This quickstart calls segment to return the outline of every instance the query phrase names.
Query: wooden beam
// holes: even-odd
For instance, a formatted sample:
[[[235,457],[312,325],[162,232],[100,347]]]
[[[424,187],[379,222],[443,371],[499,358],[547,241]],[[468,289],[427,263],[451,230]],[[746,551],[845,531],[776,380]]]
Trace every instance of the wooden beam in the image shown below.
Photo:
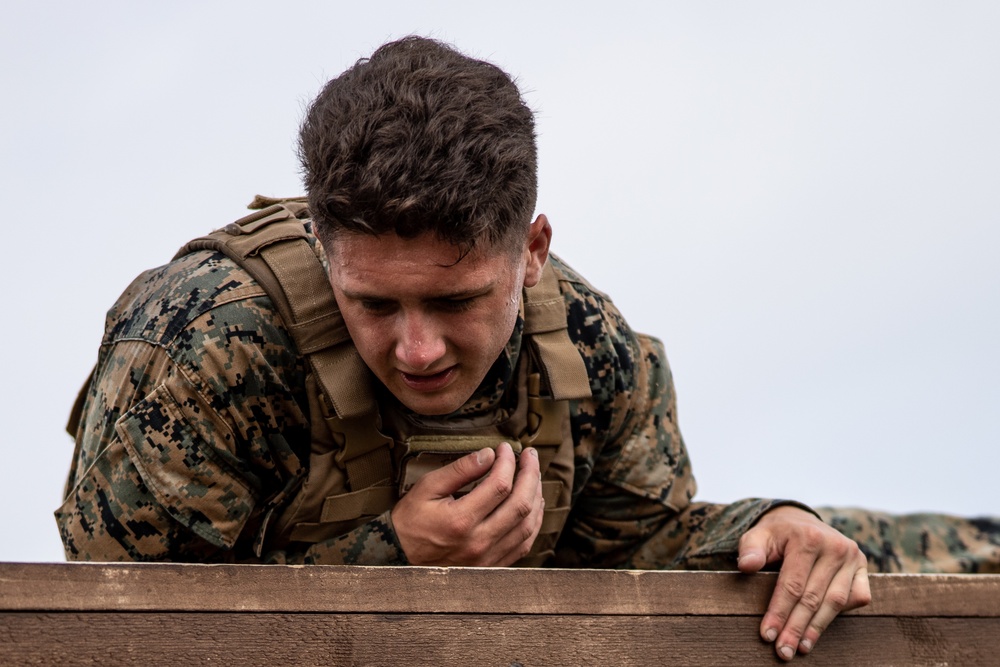
[[[749,576],[731,572],[650,572],[582,570],[141,564],[0,564],[0,661],[4,664],[178,664],[220,662],[227,664],[519,665],[640,664],[778,664],[771,647],[759,640],[758,625],[776,578],[773,573]],[[1000,652],[1000,575],[873,575],[873,605],[837,619],[805,662],[809,664],[994,664]]]

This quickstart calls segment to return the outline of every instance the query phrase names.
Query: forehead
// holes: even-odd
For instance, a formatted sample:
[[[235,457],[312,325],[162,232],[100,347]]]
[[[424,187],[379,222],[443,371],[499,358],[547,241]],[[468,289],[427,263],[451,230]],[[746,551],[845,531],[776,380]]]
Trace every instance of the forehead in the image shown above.
[[[337,287],[354,292],[370,292],[387,289],[451,292],[486,285],[514,264],[511,254],[501,249],[477,247],[468,252],[460,247],[427,234],[412,238],[404,238],[394,234],[371,235],[355,233],[343,233],[337,235],[326,249],[329,258],[331,279]]]

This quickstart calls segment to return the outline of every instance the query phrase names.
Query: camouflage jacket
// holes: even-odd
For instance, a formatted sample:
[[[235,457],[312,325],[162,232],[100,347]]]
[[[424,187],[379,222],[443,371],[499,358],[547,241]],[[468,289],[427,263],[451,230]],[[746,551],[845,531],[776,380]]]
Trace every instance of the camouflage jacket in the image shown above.
[[[310,435],[305,365],[268,296],[244,270],[217,252],[200,251],[139,275],[109,311],[95,374],[86,395],[64,502],[55,514],[68,559],[212,562],[269,562],[343,564],[406,564],[388,512],[343,535],[293,551],[270,551],[256,557],[252,542],[266,511],[284,502],[309,461]],[[689,460],[677,423],[675,394],[666,359],[640,354],[637,337],[608,298],[553,256],[554,268],[569,281],[563,283],[569,334],[585,360],[593,397],[571,402],[571,425],[575,446],[575,473],[571,513],[550,564],[563,567],[734,568],[738,538],[777,501],[750,499],[723,506],[690,501],[696,490]],[[520,352],[521,321],[481,387],[459,414],[487,408],[501,397]],[[644,363],[649,373],[635,372]]]

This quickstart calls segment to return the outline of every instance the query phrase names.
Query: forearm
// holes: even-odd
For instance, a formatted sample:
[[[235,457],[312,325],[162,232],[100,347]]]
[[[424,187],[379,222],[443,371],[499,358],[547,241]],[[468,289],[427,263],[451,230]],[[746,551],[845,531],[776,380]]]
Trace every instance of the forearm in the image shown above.
[[[785,500],[745,499],[728,505],[705,503],[689,504],[679,511],[665,504],[635,495],[613,485],[592,483],[582,496],[559,542],[556,555],[556,567],[611,567],[637,569],[735,569],[739,538],[768,510],[784,504],[798,505]]]
[[[390,511],[387,512],[344,534],[309,546],[303,551],[277,550],[269,551],[263,554],[262,562],[284,564],[361,565],[409,565],[393,526]]]
[[[910,573],[929,572],[974,573],[1000,572],[1000,517],[981,517],[973,519],[934,513],[894,514],[856,508],[820,507],[817,511],[821,519],[857,543],[868,560],[870,572]]]
[[[204,511],[195,511],[197,496],[188,503],[177,502],[169,509],[162,500],[169,498],[180,499],[184,493],[179,489],[160,489],[156,494],[134,464],[120,441],[114,441],[79,479],[55,514],[68,560],[89,561],[136,561],[345,564],[390,565],[406,564],[388,512],[343,535],[315,544],[265,552],[259,558],[253,549],[257,528],[254,501],[230,496],[230,502],[213,504],[217,511],[211,517]],[[213,485],[226,486],[226,480],[216,478]]]
[[[775,507],[790,505],[810,511],[807,507],[791,501],[751,498],[740,500],[730,504],[694,503],[664,522],[660,528],[643,541],[626,562],[624,567],[638,569],[735,570],[740,538],[766,513]]]

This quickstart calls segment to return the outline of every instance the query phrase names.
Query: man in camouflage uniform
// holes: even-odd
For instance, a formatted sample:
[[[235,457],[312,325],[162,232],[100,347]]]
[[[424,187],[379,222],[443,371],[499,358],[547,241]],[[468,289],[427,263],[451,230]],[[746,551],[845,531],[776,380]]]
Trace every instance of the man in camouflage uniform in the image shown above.
[[[554,305],[585,370],[586,394],[568,399],[569,485],[562,497],[546,500],[548,469],[532,445],[515,455],[512,441],[481,448],[427,474],[383,511],[355,512],[337,535],[316,533],[316,523],[287,521],[322,463],[331,478],[345,476],[335,451],[317,451],[317,424],[338,419],[318,395],[310,365],[267,291],[242,267],[216,250],[195,250],[138,277],[110,310],[95,373],[75,411],[77,451],[57,518],[68,559],[353,564],[507,565],[533,563],[566,567],[690,568],[756,570],[781,561],[778,585],[760,629],[784,659],[809,651],[837,612],[869,603],[867,567],[924,569],[926,562],[884,552],[885,540],[865,539],[869,562],[856,545],[792,501],[749,499],[726,505],[691,502],[696,487],[677,423],[672,379],[659,342],[633,333],[609,299],[548,251],[552,228],[543,214],[535,218],[535,153],[533,117],[506,73],[430,40],[411,38],[384,46],[329,83],[311,107],[299,137],[311,218],[302,220],[305,236],[325,270],[351,341],[362,359],[383,420],[452,425],[457,429],[511,409],[524,385],[520,374],[540,350],[526,322],[526,296],[551,270],[559,286]],[[961,539],[960,567],[974,569],[998,554],[986,533]],[[850,534],[863,528],[842,516],[833,523]],[[347,482],[327,514],[356,490]],[[555,509],[563,510],[554,534],[545,525]]]

